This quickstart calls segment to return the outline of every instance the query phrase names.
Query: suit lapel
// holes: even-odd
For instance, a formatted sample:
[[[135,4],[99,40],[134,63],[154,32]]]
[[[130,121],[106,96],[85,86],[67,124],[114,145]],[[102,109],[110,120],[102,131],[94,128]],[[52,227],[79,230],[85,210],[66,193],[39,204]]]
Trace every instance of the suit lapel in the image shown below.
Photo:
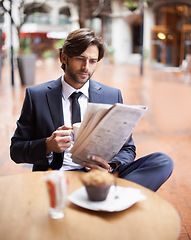
[[[52,119],[55,129],[56,129],[61,126],[64,125],[64,120],[62,102],[62,87],[61,78],[60,78],[55,81],[51,82],[48,86],[47,98],[48,104]],[[92,81],[90,78],[89,95],[89,102],[99,103],[103,103],[103,92],[101,88],[101,86],[98,82]]]
[[[64,124],[63,110],[62,105],[62,87],[61,78],[59,78],[59,79],[49,84],[48,89],[49,87],[49,91],[47,93],[47,99],[51,115],[52,119],[55,129],[56,129]]]
[[[103,92],[101,88],[101,86],[98,82],[92,81],[90,78],[89,82],[90,80],[89,84],[90,82],[89,91],[89,102],[98,103],[103,103]]]

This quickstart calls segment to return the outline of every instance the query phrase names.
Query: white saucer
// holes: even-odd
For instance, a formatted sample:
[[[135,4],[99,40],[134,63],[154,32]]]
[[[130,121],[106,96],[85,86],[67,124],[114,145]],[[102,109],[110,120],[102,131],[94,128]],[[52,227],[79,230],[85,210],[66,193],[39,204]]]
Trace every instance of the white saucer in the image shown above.
[[[140,190],[135,188],[128,188],[117,186],[118,187],[112,186],[106,200],[102,201],[98,201],[94,202],[89,200],[87,194],[85,187],[82,187],[77,190],[68,196],[68,199],[73,203],[83,208],[89,209],[90,210],[99,211],[114,212],[121,211],[130,207],[134,204],[138,202],[146,199],[145,195],[141,194]]]

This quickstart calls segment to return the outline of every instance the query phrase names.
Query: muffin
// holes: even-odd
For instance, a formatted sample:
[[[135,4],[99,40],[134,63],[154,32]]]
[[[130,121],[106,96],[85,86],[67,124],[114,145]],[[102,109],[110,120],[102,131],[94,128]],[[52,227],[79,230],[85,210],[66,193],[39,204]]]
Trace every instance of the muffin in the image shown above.
[[[111,186],[112,185],[114,184],[114,176],[111,174],[107,172],[99,170],[91,170],[91,171],[83,175],[82,180],[83,183],[87,192],[87,194],[89,198],[90,201],[101,201],[105,200],[107,196]]]

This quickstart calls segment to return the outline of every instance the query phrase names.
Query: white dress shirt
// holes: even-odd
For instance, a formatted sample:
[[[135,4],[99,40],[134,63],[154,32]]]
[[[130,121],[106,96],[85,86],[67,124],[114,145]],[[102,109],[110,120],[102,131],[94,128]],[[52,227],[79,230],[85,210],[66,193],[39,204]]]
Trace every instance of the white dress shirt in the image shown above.
[[[81,115],[81,121],[83,120],[87,107],[87,105],[89,97],[89,81],[86,82],[81,88],[77,90],[75,89],[64,81],[64,74],[62,77],[62,99],[63,109],[64,121],[64,125],[70,127],[72,126],[72,121],[71,117],[72,107],[70,96],[73,92],[82,92],[82,94],[79,98],[78,100],[80,105]],[[65,150],[63,164],[61,170],[68,170],[79,169],[83,168],[82,166],[73,162],[71,158],[71,153],[69,153],[70,149],[71,149],[72,145],[71,146],[69,149]]]

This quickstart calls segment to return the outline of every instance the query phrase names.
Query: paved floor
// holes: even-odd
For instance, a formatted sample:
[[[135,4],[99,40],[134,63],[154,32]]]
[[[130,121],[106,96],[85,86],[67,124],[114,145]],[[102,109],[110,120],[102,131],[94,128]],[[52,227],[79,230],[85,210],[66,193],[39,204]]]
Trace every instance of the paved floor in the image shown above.
[[[139,73],[139,66],[122,65],[118,66],[100,63],[93,77],[96,80],[121,89],[125,104],[133,104],[146,105],[149,107],[147,112],[137,127],[134,133],[134,139],[137,146],[137,157],[157,151],[165,152],[174,160],[175,166],[173,174],[165,184],[159,189],[158,194],[170,202],[179,213],[181,221],[181,232],[179,240],[186,240],[191,239],[191,179],[190,175],[191,165],[191,78],[185,76],[176,69],[166,68],[151,68],[145,67],[142,78]],[[31,171],[31,167],[25,164],[17,165],[10,160],[9,153],[10,138],[16,126],[15,123],[19,116],[25,92],[25,87],[20,86],[20,81],[17,69],[15,69],[15,86],[11,88],[11,79],[9,63],[6,63],[3,67],[0,83],[0,111],[1,115],[0,128],[0,137],[1,141],[0,148],[0,174],[3,175],[15,174],[28,171]],[[58,78],[62,72],[58,61],[45,63],[38,60],[35,80],[35,84]]]

